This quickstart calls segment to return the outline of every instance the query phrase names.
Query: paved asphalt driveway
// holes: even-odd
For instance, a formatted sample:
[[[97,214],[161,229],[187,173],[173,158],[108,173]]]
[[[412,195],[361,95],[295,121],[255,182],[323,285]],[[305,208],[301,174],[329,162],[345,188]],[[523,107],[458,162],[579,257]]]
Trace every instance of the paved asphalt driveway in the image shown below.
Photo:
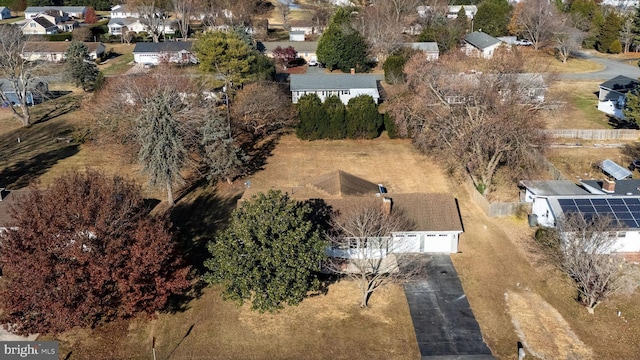
[[[640,67],[628,65],[621,61],[609,59],[593,55],[591,53],[584,51],[580,51],[575,54],[575,56],[593,61],[605,65],[604,69],[600,71],[587,73],[569,74],[562,74],[559,76],[563,79],[572,80],[602,80],[604,81],[615,77],[619,75],[622,75],[633,78],[640,78]],[[640,52],[637,57],[640,58]]]
[[[465,295],[456,271],[448,254],[435,254],[433,255],[423,255],[427,258],[426,274],[424,278],[407,283],[404,287],[421,355],[423,360],[455,359],[460,360],[485,360],[494,359],[489,349],[484,342],[478,325]]]

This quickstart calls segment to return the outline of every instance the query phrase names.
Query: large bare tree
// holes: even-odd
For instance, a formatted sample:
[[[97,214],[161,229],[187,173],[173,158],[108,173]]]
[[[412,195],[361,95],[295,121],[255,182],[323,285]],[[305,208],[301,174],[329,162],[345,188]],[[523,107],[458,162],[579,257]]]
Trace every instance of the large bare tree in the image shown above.
[[[243,129],[255,139],[277,130],[294,126],[297,120],[294,113],[294,109],[286,95],[286,91],[279,85],[275,83],[253,83],[245,86],[236,93],[235,100],[231,107],[231,114],[234,122],[238,128]]]
[[[613,253],[616,249],[618,230],[623,232],[625,228],[607,216],[595,216],[586,218],[579,214],[571,213],[559,220],[556,231],[538,231],[536,240],[553,264],[570,277],[579,295],[578,299],[586,308],[589,313],[593,314],[596,307],[613,294],[626,290],[633,290],[637,285],[637,270],[627,264],[623,258]]]
[[[540,97],[532,96],[545,90],[539,74],[518,74],[519,69],[511,66],[520,63],[510,53],[506,52],[485,66],[485,72],[470,74],[459,73],[460,69],[465,63],[453,56],[444,56],[437,62],[430,61],[422,52],[412,56],[405,67],[407,78],[406,90],[390,99],[388,109],[395,121],[401,134],[411,137],[418,148],[441,159],[453,170],[460,170],[469,175],[480,193],[487,194],[491,188],[494,176],[499,168],[509,169],[515,178],[533,167],[535,162],[531,155],[544,147],[545,139],[541,131],[544,126],[537,114]]]
[[[166,20],[167,19],[166,10],[172,8],[171,0],[130,0],[126,3],[135,9],[140,15],[143,18],[146,25],[146,30],[151,36],[154,42],[159,42],[161,37],[164,35]]]
[[[510,32],[530,40],[536,50],[548,44],[559,24],[558,18],[560,15],[555,4],[547,0],[525,0],[518,3],[514,9],[512,18],[509,27]]]
[[[0,99],[2,103],[7,104],[16,118],[19,119],[23,126],[27,127],[32,125],[30,109],[28,105],[30,101],[30,95],[36,95],[33,86],[36,81],[36,76],[35,71],[40,66],[38,62],[33,62],[29,61],[22,56],[26,46],[27,42],[19,27],[11,25],[0,25]]]
[[[185,41],[188,37],[190,20],[191,16],[194,12],[196,5],[197,0],[172,0],[173,5],[173,9],[177,17],[178,28],[179,28],[182,37]]]
[[[391,209],[391,204],[385,208],[382,201],[377,200],[352,206],[332,215],[332,230],[328,236],[331,243],[331,254],[325,265],[329,271],[348,277],[358,284],[360,292],[360,307],[367,307],[371,295],[380,288],[390,283],[404,281],[414,277],[421,272],[420,262],[415,256],[400,252],[400,244],[394,242],[392,231],[411,231],[415,226],[405,215],[401,209]]]
[[[562,63],[566,63],[573,53],[581,49],[583,39],[585,38],[586,34],[580,30],[569,25],[567,21],[564,21],[555,31],[552,37],[552,41],[558,56]]]

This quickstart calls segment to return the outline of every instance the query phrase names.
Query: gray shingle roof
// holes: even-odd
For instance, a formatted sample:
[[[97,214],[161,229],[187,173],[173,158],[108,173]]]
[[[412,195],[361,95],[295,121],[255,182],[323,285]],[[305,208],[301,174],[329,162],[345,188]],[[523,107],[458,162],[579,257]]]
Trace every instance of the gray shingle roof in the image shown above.
[[[483,32],[477,31],[472,33],[468,34],[464,37],[464,40],[471,45],[479,49],[484,49],[493,45],[497,44],[502,41]]]
[[[43,12],[47,10],[60,10],[67,13],[74,13],[83,12],[87,9],[86,8],[85,6],[46,6],[42,7],[27,7],[24,12],[27,13],[38,13]]]
[[[310,52],[316,52],[317,48],[318,42],[300,42],[283,41],[279,42],[258,42],[258,49],[264,48],[265,52],[268,53],[274,52],[272,51],[279,46],[282,48],[285,48],[291,46],[299,53]]]
[[[613,195],[627,195],[640,196],[640,180],[634,179],[625,179],[621,180],[616,180]],[[582,180],[581,183],[586,187],[590,187],[594,194],[609,194],[603,190],[603,180]]]
[[[54,27],[56,27],[56,25],[50,22],[50,21],[43,17],[38,17],[31,19],[35,22],[39,24],[46,29]]]
[[[589,195],[590,193],[573,182],[566,180],[522,180],[520,183],[535,195],[540,196],[555,196],[578,195]]]
[[[406,47],[411,48],[415,50],[419,50],[427,52],[434,52],[439,53],[439,49],[437,43],[438,42],[413,42],[411,43],[403,43],[403,46]]]
[[[191,52],[192,42],[177,41],[175,42],[159,42],[161,43],[146,42],[136,43],[132,53],[142,53],[169,52],[177,52],[185,50]]]
[[[614,78],[607,81],[599,85],[602,89],[603,88],[616,91],[616,92],[625,93],[634,89],[638,87],[640,83],[637,79],[630,78],[626,76],[620,75]]]
[[[377,89],[377,84],[375,75],[367,74],[293,74],[290,76],[291,82],[290,86],[292,91],[319,90],[337,90],[360,89]]]

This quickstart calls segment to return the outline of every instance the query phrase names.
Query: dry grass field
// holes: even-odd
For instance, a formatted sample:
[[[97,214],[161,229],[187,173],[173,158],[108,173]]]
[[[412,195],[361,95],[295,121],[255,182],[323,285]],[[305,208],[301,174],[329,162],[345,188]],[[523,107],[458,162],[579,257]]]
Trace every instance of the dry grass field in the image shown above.
[[[633,160],[621,153],[621,148],[617,147],[613,148],[590,145],[588,142],[583,142],[586,146],[568,148],[564,147],[560,148],[551,148],[548,152],[547,157],[568,179],[576,181],[579,179],[602,179],[604,175],[597,165],[605,159],[610,159],[623,166],[628,166]],[[634,178],[638,176],[638,173],[634,171]]]
[[[545,119],[547,123],[547,127],[553,129],[608,129],[612,128],[608,121],[608,117],[604,113],[597,110],[598,96],[598,85],[601,81],[556,81],[548,90],[546,97],[557,101],[561,101],[565,103],[563,108],[551,112],[545,115]]]
[[[598,71],[604,69],[604,66],[598,63],[584,59],[575,58],[571,58],[565,63],[563,63],[555,57],[552,50],[544,49],[535,51],[532,47],[518,47],[518,49],[522,54],[525,61],[525,70],[532,72],[568,73],[581,73]]]

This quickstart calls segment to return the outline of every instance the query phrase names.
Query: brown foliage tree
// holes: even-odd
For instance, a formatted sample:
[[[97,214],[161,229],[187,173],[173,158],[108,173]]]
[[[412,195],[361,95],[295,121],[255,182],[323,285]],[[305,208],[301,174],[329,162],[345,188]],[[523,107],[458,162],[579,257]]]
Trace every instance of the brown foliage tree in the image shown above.
[[[14,219],[11,229],[3,233],[0,244],[0,258],[5,277],[1,292],[4,315],[12,332],[20,334],[64,331],[76,326],[95,326],[119,318],[128,318],[140,313],[152,314],[165,307],[170,296],[181,293],[189,286],[188,271],[174,245],[166,218],[149,216],[149,209],[141,195],[141,189],[132,182],[119,177],[112,177],[93,171],[85,173],[69,173],[59,178],[47,189],[35,189],[23,197],[11,210]]]
[[[290,102],[284,89],[279,85],[275,83],[252,83],[239,90],[231,109],[232,116],[233,120],[237,127],[245,130],[255,138],[268,134],[279,129],[294,126],[296,119],[294,115],[294,109]]]
[[[410,59],[405,67],[407,82],[406,90],[390,100],[388,110],[396,122],[400,133],[413,139],[416,146],[426,152],[438,156],[448,164],[451,169],[458,169],[468,174],[480,192],[486,194],[491,187],[493,176],[500,167],[511,169],[515,178],[533,167],[535,161],[532,155],[545,145],[545,138],[540,130],[544,127],[536,113],[541,105],[528,93],[538,76],[517,73],[519,68],[507,65],[516,61],[508,61],[504,54],[493,64],[485,64],[487,71],[482,73],[462,74],[456,71],[459,67],[457,58],[445,56],[436,62],[428,60],[424,54],[416,54]]]
[[[93,7],[88,7],[85,13],[84,19],[84,23],[89,24],[94,24],[98,21],[98,17]]]
[[[72,36],[73,40],[81,42],[93,41],[93,35],[90,28],[86,27],[80,27],[73,29],[72,34]]]

